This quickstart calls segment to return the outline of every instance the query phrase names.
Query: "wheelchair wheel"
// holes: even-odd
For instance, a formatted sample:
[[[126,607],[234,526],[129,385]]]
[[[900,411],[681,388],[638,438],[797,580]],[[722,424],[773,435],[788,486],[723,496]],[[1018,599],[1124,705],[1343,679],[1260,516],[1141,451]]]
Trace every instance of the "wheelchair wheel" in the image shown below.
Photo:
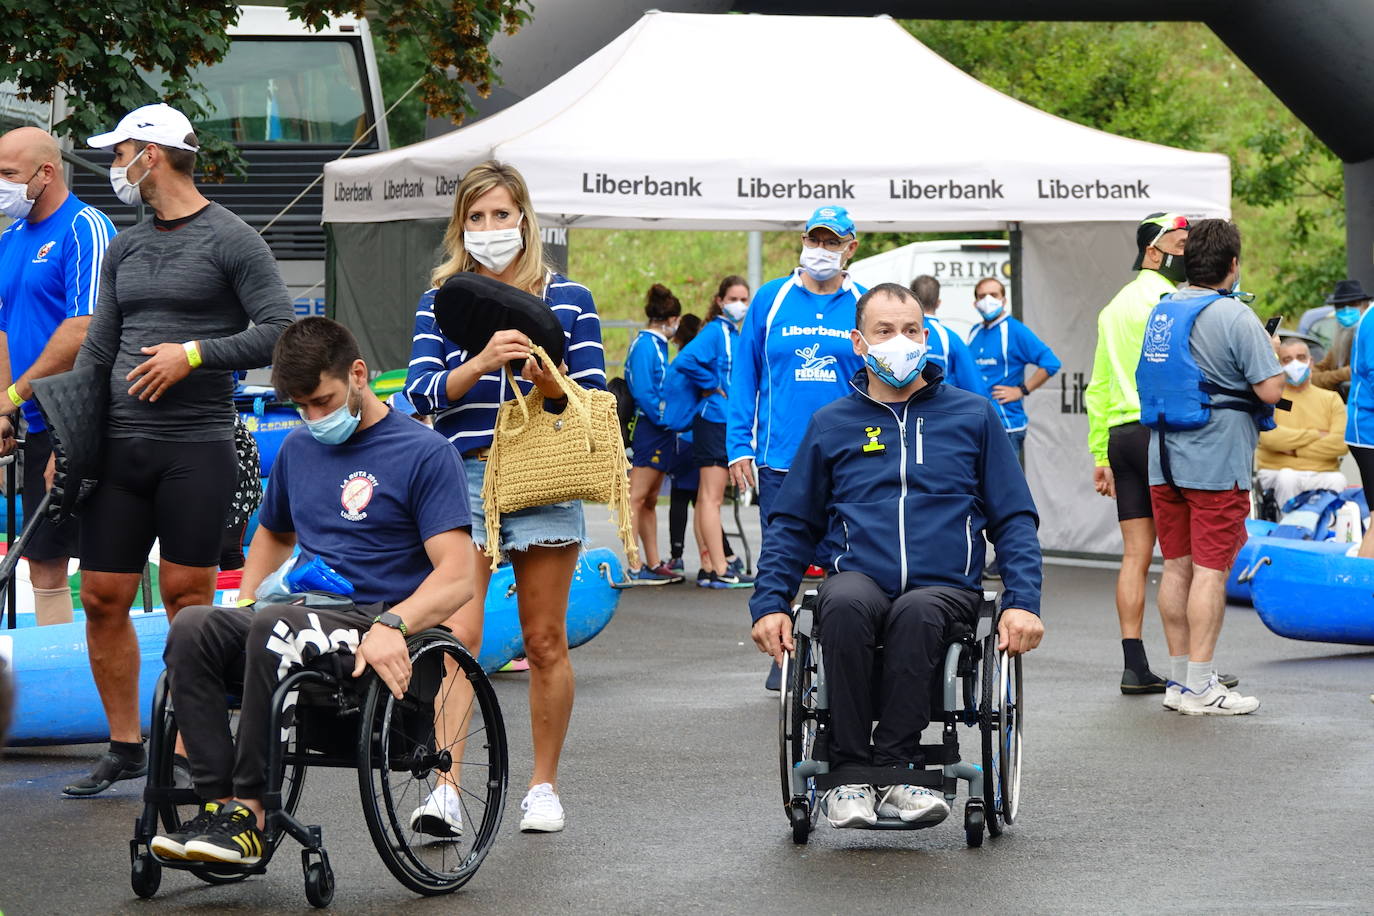
[[[1002,773],[1004,765],[1001,736],[1001,710],[998,700],[1004,680],[1003,672],[1005,653],[996,650],[997,638],[995,633],[983,641],[983,656],[980,668],[980,683],[979,726],[981,742],[983,779],[983,803],[984,819],[988,833],[995,837],[1003,833],[1003,821],[999,818],[1002,807]]]
[[[174,787],[174,765],[173,752],[178,733],[174,716],[164,705],[158,717],[158,726],[162,729],[160,747],[163,751],[156,760],[150,760],[149,785],[164,788]],[[295,813],[302,792],[305,769],[303,762],[287,763],[282,786],[283,808],[289,813]],[[199,812],[198,804],[178,804],[167,802],[159,806],[160,819],[169,833],[180,830],[183,823],[195,817]],[[240,881],[247,877],[247,872],[232,866],[217,869],[215,865],[209,863],[188,869],[198,878],[210,884],[228,884]],[[266,837],[265,860],[270,857],[285,835],[279,828]],[[236,735],[239,722],[238,709],[230,712],[230,731]],[[287,756],[293,755],[296,736],[294,729],[288,739]]]
[[[480,666],[454,637],[444,632],[428,631],[411,639],[412,678],[405,696],[397,701],[379,678],[373,678],[362,705],[358,757],[362,804],[371,837],[381,859],[401,884],[420,894],[435,895],[455,891],[474,876],[495,839],[504,810],[508,776],[506,735],[496,694]],[[412,826],[413,815],[443,783],[457,792],[462,831],[455,836],[431,836]]]
[[[1004,824],[1011,825],[1018,814],[1022,763],[1022,722],[1023,718],[1022,659],[1018,657],[1003,660],[1001,685],[998,698],[1001,750],[1001,783],[1002,804],[999,815]]]
[[[783,800],[795,843],[804,845],[818,815],[817,799],[812,781],[808,780],[806,793],[799,795],[794,793],[791,781],[791,773],[796,764],[812,758],[817,729],[813,690],[816,661],[811,639],[807,634],[794,633],[795,650],[784,656],[782,667],[779,724],[779,755]]]

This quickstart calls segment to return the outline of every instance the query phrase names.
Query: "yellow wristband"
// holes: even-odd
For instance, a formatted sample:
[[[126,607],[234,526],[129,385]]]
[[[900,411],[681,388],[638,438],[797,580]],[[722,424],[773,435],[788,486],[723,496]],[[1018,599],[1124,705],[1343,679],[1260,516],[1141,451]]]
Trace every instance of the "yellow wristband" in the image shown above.
[[[196,342],[192,341],[187,341],[183,345],[190,368],[194,369],[199,368],[202,364],[203,360]]]
[[[256,602],[256,598],[240,598],[235,602],[235,606],[240,608],[252,606]]]
[[[16,407],[22,407],[26,400],[19,395],[16,384],[12,384],[7,390],[7,395]]]

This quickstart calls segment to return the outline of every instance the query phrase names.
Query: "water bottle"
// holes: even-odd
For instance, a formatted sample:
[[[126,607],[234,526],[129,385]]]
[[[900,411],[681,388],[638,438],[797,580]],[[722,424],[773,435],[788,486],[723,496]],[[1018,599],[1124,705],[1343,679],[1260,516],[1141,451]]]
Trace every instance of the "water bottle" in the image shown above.
[[[1362,540],[1363,535],[1361,518],[1358,507],[1353,501],[1346,501],[1337,510],[1332,527],[1334,540],[1345,543],[1350,543]]]
[[[307,562],[299,564],[288,573],[285,578],[286,584],[292,593],[299,593],[311,591],[322,591],[345,596],[353,594],[355,589],[352,583],[332,568],[316,555]]]

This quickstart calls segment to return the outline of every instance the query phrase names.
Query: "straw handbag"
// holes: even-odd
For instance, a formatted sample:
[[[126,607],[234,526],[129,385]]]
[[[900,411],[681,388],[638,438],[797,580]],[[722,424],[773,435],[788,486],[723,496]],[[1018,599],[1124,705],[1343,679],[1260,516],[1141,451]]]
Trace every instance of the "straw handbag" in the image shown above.
[[[576,500],[607,503],[618,520],[618,532],[632,566],[638,562],[629,504],[628,467],[621,436],[615,398],[609,392],[585,389],[569,378],[537,343],[531,349],[544,365],[550,367],[568,402],[561,414],[544,411],[544,396],[537,387],[521,397],[515,384],[516,398],[501,404],[488,457],[482,495],[486,520],[486,549],[494,570],[498,565],[500,515],[532,507]]]

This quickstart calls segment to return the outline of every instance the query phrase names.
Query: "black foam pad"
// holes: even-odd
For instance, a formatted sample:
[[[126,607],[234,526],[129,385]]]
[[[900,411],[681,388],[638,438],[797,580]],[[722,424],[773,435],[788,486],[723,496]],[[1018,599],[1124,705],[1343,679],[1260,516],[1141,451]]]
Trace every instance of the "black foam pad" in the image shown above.
[[[61,521],[75,514],[78,506],[96,487],[102,459],[106,428],[110,367],[92,364],[60,374],[32,380],[32,385],[37,406],[50,432],[57,471],[48,516],[55,521]]]
[[[553,311],[542,299],[497,280],[471,272],[462,272],[452,277],[435,293],[434,306],[436,322],[444,336],[472,355],[480,352],[498,330],[520,330],[545,350],[556,363],[563,362],[565,347],[564,331]]]

